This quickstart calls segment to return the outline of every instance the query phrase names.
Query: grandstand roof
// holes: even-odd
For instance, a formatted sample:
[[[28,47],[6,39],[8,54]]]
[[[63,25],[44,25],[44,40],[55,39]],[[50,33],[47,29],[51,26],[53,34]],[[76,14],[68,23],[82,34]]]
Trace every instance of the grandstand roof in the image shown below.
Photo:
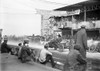
[[[99,5],[99,10],[100,8],[100,1],[98,0],[89,0],[87,1],[86,1],[75,4],[63,7],[56,9],[53,10],[56,11],[70,11],[78,9],[84,9],[84,6],[88,7],[91,6],[95,5]]]

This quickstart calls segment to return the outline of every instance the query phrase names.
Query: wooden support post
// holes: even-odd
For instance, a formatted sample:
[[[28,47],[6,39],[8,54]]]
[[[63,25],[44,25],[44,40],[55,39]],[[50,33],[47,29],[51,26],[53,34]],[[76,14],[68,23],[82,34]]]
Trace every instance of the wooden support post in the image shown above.
[[[70,49],[73,49],[73,40],[72,42],[73,38],[73,28],[71,28],[71,32],[70,43],[71,43],[70,46],[71,44]],[[72,16],[72,23],[73,25],[73,20],[74,18],[72,14]],[[72,11],[73,13],[73,10]]]
[[[41,15],[41,36],[43,36],[43,15]]]
[[[84,6],[84,21],[86,21],[86,6]]]

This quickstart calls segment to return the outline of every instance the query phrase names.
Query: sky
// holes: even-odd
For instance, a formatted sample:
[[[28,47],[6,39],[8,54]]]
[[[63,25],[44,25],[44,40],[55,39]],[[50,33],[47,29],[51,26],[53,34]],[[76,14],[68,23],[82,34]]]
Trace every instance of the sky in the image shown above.
[[[36,35],[41,35],[41,15],[40,15],[36,13],[36,9],[51,10],[62,7],[72,4],[83,1],[85,0],[0,0],[0,28],[3,28],[3,35],[14,35],[18,36],[29,35],[35,34]]]

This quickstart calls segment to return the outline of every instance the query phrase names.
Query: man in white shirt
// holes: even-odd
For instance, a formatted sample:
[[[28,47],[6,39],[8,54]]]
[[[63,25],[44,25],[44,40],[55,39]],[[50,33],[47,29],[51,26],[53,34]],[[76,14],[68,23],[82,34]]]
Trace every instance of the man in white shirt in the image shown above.
[[[50,61],[53,68],[55,65],[54,61],[52,57],[52,53],[48,51],[48,46],[49,48],[48,44],[43,47],[45,48],[41,50],[39,58],[39,62],[42,64],[45,64]]]

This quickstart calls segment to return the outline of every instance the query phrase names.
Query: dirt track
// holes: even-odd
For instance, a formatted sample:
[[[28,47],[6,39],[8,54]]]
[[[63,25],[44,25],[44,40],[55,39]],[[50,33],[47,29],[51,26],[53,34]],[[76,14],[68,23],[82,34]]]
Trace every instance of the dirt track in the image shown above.
[[[16,56],[14,56],[7,54],[0,54],[0,71],[61,71],[57,69],[56,69],[46,66],[33,62],[26,63],[22,63],[18,60]]]

